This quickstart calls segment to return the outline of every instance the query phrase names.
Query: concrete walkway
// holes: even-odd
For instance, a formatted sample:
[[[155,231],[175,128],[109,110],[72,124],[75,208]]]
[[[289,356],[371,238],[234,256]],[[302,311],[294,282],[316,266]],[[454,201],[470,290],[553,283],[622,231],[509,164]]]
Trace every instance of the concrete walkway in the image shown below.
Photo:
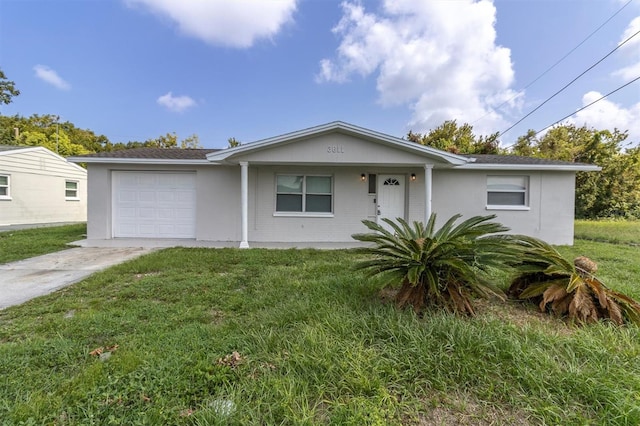
[[[19,304],[36,297],[47,294],[77,282],[96,272],[148,253],[154,250],[153,248],[129,247],[111,248],[74,248],[23,260],[0,265],[0,309]]]

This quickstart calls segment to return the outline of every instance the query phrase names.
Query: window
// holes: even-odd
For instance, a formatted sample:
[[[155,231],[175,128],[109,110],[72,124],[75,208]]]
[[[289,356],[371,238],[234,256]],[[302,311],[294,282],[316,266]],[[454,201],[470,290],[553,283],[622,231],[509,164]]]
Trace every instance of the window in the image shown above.
[[[77,200],[78,198],[78,182],[76,181],[71,181],[67,180],[66,182],[65,180],[65,198],[68,200]]]
[[[369,174],[368,177],[368,193],[371,195],[375,195],[377,191],[376,183],[377,178],[376,174]]]
[[[10,179],[9,175],[0,175],[0,199],[10,199]]]
[[[529,180],[527,176],[487,176],[487,205],[490,207],[526,207],[528,204],[528,186]]]
[[[280,175],[276,176],[276,212],[324,213],[332,213],[332,176]]]

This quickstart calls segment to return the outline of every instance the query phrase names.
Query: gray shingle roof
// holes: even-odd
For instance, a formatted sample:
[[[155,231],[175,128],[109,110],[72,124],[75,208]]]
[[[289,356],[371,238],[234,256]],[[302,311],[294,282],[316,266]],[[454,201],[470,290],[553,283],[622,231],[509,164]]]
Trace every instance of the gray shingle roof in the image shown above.
[[[109,152],[103,152],[78,156],[81,158],[108,158],[112,159],[116,158],[123,159],[152,159],[175,160],[206,160],[206,155],[212,152],[220,151],[217,149],[194,149],[164,148],[153,148],[145,147],[143,148],[137,148],[121,150]]]
[[[23,146],[5,145],[0,145],[0,151],[11,151],[20,149],[31,148],[28,146]]]
[[[587,165],[583,163],[577,163],[566,161],[555,160],[531,157],[508,155],[501,155],[479,154],[474,155],[466,154],[461,155],[468,158],[476,158],[475,164],[498,164],[521,165],[554,165],[558,166],[565,165]]]

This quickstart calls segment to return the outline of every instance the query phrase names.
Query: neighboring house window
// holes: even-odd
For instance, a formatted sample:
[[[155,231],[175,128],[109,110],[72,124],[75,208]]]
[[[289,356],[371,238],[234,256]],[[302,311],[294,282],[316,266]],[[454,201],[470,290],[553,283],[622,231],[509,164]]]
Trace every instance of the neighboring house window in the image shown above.
[[[66,182],[65,180],[65,198],[68,200],[77,200],[78,198],[78,182],[76,181],[71,181],[67,180]]]
[[[326,176],[284,175],[276,175],[276,212],[320,213],[332,213],[332,176]]]
[[[494,207],[510,207],[515,208],[528,206],[528,188],[529,180],[528,176],[487,176],[487,204],[489,208]]]
[[[10,199],[10,176],[8,175],[0,175],[0,199]]]

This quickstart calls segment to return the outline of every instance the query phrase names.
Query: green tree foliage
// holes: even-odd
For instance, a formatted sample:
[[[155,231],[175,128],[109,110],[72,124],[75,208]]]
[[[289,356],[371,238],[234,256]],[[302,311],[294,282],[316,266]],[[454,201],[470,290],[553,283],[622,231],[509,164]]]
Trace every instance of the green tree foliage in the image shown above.
[[[190,136],[181,141],[180,147],[183,149],[194,149],[203,148],[200,144],[199,138],[197,134],[194,134]]]
[[[576,217],[588,219],[610,217],[640,218],[640,148],[625,149],[625,142],[628,137],[627,132],[590,129],[569,124],[554,127],[541,138],[537,138],[535,132],[530,130],[527,134],[519,138],[512,149],[513,154],[573,162],[589,163],[603,167],[601,172],[577,172],[576,177]]]
[[[459,127],[455,119],[443,122],[443,124],[425,134],[409,132],[406,138],[410,141],[442,150],[457,154],[499,154],[500,150],[498,138],[498,132],[488,136],[476,136],[473,132],[473,127],[466,123]]]
[[[228,148],[232,148],[237,147],[241,145],[241,142],[239,141],[234,137],[230,137],[229,139],[228,137]]]
[[[9,105],[12,101],[13,97],[20,95],[20,91],[15,88],[15,82],[8,80],[4,72],[0,68],[0,104]]]

